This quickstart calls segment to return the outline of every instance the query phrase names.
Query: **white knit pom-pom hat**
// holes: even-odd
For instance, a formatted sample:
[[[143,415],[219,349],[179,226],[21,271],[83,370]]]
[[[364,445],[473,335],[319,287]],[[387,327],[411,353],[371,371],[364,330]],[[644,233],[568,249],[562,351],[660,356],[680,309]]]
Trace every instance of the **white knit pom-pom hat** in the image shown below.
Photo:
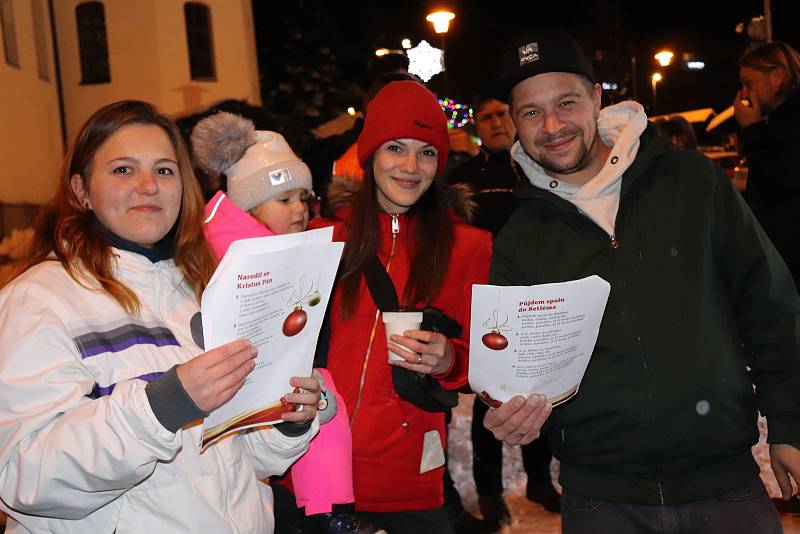
[[[308,166],[298,158],[281,134],[271,131],[256,131],[251,121],[231,113],[221,112],[201,120],[192,131],[191,142],[195,157],[200,166],[210,172],[218,174],[224,173],[227,178],[227,197],[242,210],[248,211],[283,192],[295,189],[304,189],[312,193],[312,177]]]

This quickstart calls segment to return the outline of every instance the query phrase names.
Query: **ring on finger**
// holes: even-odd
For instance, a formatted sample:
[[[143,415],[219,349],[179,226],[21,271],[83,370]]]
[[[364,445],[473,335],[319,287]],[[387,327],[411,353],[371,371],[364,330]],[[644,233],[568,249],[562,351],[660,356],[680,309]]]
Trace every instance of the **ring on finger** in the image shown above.
[[[418,365],[423,363],[423,359],[421,354],[418,354],[418,358],[417,363]]]
[[[525,436],[527,434],[523,432],[516,432],[517,436],[521,438]]]

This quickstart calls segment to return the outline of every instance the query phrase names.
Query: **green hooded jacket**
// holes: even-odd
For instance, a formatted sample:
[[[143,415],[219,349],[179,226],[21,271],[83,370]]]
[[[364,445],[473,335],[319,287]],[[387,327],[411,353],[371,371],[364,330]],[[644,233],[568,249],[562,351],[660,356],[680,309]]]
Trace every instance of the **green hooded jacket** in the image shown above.
[[[652,124],[647,126],[634,162],[624,173],[615,227],[616,249],[606,233],[565,199],[523,181],[514,191],[520,203],[495,242],[489,283],[500,285],[528,285],[567,281],[597,274],[612,285],[596,346],[577,396],[554,410],[543,430],[561,464],[560,483],[575,494],[609,501],[639,504],[679,504],[713,497],[751,482],[759,473],[750,448],[758,441],[757,411],[768,417],[770,443],[800,442],[800,301],[789,271],[740,196],[721,169],[700,153],[674,150],[659,138]]]

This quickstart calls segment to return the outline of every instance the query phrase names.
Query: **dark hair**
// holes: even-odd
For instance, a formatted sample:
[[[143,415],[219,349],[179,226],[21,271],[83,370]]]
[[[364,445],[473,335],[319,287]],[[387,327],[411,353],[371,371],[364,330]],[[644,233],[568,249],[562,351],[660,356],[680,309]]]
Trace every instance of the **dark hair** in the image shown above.
[[[753,69],[762,72],[768,72],[776,68],[782,68],[785,73],[784,81],[780,89],[780,94],[784,97],[800,87],[800,54],[785,42],[775,41],[763,45],[748,52],[739,59],[739,66]]]
[[[673,137],[676,139],[677,143],[673,143],[677,148],[691,150],[696,150],[698,145],[694,131],[690,123],[683,116],[676,116],[660,120],[655,123],[662,138],[670,143]]]
[[[433,181],[430,187],[406,213],[410,224],[413,220],[413,231],[409,243],[410,271],[407,284],[401,296],[401,306],[414,307],[419,301],[428,306],[438,295],[447,272],[453,245],[453,223],[444,191],[445,183],[440,173]],[[377,200],[373,166],[374,155],[368,159],[361,187],[355,195],[352,209],[344,221],[348,234],[343,253],[340,279],[343,295],[341,306],[342,315],[347,318],[354,312],[359,295],[362,277],[368,263],[378,250],[380,238],[378,217],[380,210]]]
[[[92,278],[129,313],[138,312],[140,302],[133,291],[115,278],[112,263],[111,245],[98,227],[91,211],[84,207],[72,189],[71,178],[76,175],[82,179],[84,189],[88,191],[94,157],[102,145],[114,134],[125,127],[133,125],[152,125],[160,127],[167,135],[175,152],[182,183],[181,209],[174,230],[174,260],[193,289],[198,301],[214,269],[216,260],[203,234],[203,195],[193,172],[188,151],[177,128],[172,121],[150,104],[142,101],[128,100],[107,105],[95,112],[76,134],[64,158],[55,196],[41,211],[35,224],[34,235],[26,254],[0,283],[0,288],[31,267],[48,260],[52,253],[76,282],[86,285],[93,284]]]
[[[488,93],[484,92],[474,97],[471,103],[471,107],[475,116],[488,104],[493,101],[502,101]]]

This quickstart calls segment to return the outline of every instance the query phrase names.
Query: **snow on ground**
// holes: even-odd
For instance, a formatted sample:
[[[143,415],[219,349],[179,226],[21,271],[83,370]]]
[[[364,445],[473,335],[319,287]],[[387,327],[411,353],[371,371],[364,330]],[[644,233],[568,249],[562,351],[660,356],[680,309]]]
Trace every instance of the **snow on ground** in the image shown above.
[[[504,466],[503,470],[504,494],[507,504],[512,515],[512,524],[503,528],[503,534],[560,534],[560,515],[548,513],[539,505],[527,500],[525,494],[527,477],[523,470],[521,454],[519,447],[504,446],[503,455]],[[461,395],[460,402],[453,412],[453,419],[450,426],[448,443],[449,451],[449,466],[452,477],[466,509],[475,515],[479,515],[477,496],[471,470],[472,447],[470,437],[472,406],[475,395]],[[761,467],[761,474],[771,497],[780,497],[780,492],[769,464],[768,449],[766,442],[766,424],[763,418],[758,422],[761,436],[758,444],[753,447],[754,456]],[[783,514],[782,519],[786,534],[800,534],[800,516]],[[554,482],[558,476],[558,463],[554,460],[551,470]],[[555,482],[556,491],[561,491],[560,486]]]

